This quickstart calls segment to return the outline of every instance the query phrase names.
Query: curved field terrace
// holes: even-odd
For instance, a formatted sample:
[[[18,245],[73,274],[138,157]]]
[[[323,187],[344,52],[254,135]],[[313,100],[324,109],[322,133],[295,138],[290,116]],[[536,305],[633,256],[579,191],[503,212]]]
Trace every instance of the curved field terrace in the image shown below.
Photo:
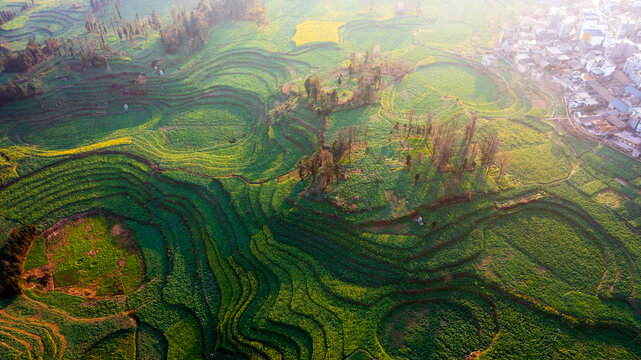
[[[188,1],[172,12],[173,1],[96,0],[38,0],[0,30],[1,46],[20,54],[26,47],[55,38],[64,47],[19,72],[0,72],[2,84],[11,79],[26,92],[17,100],[0,102],[0,240],[3,295],[17,283],[17,292],[0,301],[0,359],[641,359],[641,294],[635,290],[641,279],[641,162],[569,130],[560,95],[503,63],[485,66],[480,61],[504,26],[520,17],[530,2],[482,0],[424,1],[284,1]],[[23,4],[9,0],[0,10],[18,11]]]

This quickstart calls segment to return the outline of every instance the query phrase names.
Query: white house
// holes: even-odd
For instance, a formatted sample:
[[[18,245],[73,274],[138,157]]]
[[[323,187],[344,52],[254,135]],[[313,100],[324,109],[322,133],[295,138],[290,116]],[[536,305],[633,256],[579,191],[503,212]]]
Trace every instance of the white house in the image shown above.
[[[627,59],[625,64],[623,68],[623,72],[631,79],[636,87],[639,87],[641,84],[641,53],[637,53]]]
[[[593,75],[607,77],[611,76],[616,70],[616,64],[609,60],[601,56],[598,56],[586,62],[586,70]]]
[[[577,23],[577,18],[575,17],[567,17],[560,23],[558,33],[559,37],[565,39],[571,36],[574,30]]]

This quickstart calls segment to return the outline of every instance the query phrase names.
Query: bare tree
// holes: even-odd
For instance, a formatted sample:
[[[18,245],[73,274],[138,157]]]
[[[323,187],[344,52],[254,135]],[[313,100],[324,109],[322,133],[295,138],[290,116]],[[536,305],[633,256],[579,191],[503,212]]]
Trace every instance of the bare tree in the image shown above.
[[[481,164],[485,171],[489,171],[490,167],[494,164],[497,153],[498,153],[500,142],[496,134],[490,134],[485,136],[480,143],[481,159]]]
[[[500,173],[501,175],[505,175],[507,170],[509,167],[513,158],[512,154],[508,152],[500,152],[496,157],[496,161],[497,165],[500,169]]]
[[[450,162],[456,152],[457,134],[454,128],[446,125],[439,125],[434,127],[433,132],[432,141],[434,150],[432,155],[432,159],[440,172],[446,171],[450,165]]]

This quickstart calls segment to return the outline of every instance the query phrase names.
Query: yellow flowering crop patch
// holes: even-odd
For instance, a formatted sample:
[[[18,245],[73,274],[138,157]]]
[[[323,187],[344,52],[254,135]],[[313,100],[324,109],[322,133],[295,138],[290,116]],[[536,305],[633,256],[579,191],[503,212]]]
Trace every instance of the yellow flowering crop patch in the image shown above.
[[[339,22],[321,21],[305,21],[297,26],[296,33],[293,39],[297,47],[308,43],[321,42],[333,42],[338,43],[338,30],[344,23]]]

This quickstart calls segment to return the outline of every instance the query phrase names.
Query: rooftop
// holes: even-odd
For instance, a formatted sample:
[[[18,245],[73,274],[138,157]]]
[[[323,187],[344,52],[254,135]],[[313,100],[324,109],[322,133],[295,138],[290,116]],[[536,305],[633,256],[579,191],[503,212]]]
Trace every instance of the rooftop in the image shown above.
[[[614,107],[615,108],[619,111],[622,112],[626,112],[630,110],[630,107],[618,99],[614,99],[610,101],[610,106]]]
[[[637,99],[641,99],[641,91],[632,85],[627,85],[629,86],[625,87],[625,91],[629,94],[637,98]]]

